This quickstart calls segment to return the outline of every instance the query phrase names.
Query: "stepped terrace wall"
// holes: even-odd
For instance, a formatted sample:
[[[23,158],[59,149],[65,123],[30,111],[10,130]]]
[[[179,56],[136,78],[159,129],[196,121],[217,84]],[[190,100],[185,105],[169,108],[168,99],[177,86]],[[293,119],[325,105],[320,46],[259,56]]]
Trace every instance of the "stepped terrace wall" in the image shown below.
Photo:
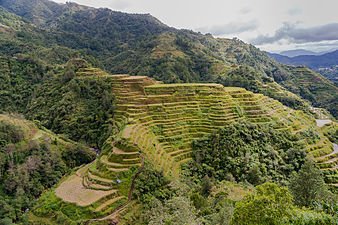
[[[255,123],[270,123],[277,129],[287,129],[295,133],[301,132],[316,126],[313,118],[300,111],[293,110],[272,99],[260,94],[255,94],[242,88],[227,87],[217,84],[161,84],[154,81],[149,83],[149,78],[141,77],[111,76],[114,81],[113,91],[119,100],[117,107],[116,120],[121,131],[121,136],[139,147],[146,155],[159,169],[163,169],[167,175],[178,175],[180,165],[191,159],[191,144],[193,140],[198,139],[234,121],[246,120]],[[323,136],[322,151],[314,152],[314,157],[320,157],[332,151],[327,140]],[[316,144],[307,144],[308,152],[312,152]]]
[[[276,129],[283,130],[287,129],[294,133],[306,132],[310,129],[316,129],[315,119],[301,111],[295,111],[283,105],[277,101],[260,94],[255,94],[242,88],[230,87],[224,87],[218,84],[162,84],[150,78],[143,76],[111,75],[92,69],[83,69],[77,74],[80,79],[103,79],[111,83],[116,102],[114,118],[115,131],[110,138],[106,141],[103,153],[92,165],[88,166],[76,181],[80,188],[85,188],[89,194],[94,194],[99,191],[102,196],[107,196],[91,203],[90,210],[96,215],[106,215],[113,212],[129,202],[127,199],[130,191],[132,177],[142,165],[143,156],[168,176],[175,177],[179,176],[181,165],[191,159],[191,145],[193,141],[211,133],[235,121],[249,121],[255,123],[269,123]],[[307,152],[320,163],[325,163],[321,167],[326,170],[337,170],[336,163],[331,163],[337,154],[333,151],[331,142],[319,132],[320,139],[314,141],[300,140],[307,148]],[[338,183],[334,180],[336,176],[333,171],[330,175],[330,183]],[[81,205],[79,201],[73,204]]]

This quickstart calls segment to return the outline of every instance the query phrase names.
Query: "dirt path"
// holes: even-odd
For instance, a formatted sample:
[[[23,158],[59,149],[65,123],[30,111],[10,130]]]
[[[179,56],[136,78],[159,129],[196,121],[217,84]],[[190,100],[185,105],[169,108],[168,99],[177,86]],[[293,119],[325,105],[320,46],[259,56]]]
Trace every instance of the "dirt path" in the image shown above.
[[[338,153],[338,145],[334,143],[333,145],[334,149],[333,153],[331,154]]]
[[[318,119],[317,118],[316,123],[318,127],[322,127],[326,125],[327,124],[329,124],[333,121],[331,120],[326,120]]]

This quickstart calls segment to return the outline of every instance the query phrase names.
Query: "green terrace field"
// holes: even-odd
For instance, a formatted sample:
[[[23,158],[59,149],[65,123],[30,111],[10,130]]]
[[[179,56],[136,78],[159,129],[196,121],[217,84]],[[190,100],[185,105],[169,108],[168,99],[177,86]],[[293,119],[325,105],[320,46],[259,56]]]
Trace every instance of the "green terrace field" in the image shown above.
[[[192,142],[212,133],[225,126],[234,122],[246,121],[257,124],[269,124],[278,130],[288,130],[304,138],[299,141],[304,144],[309,157],[313,157],[318,163],[319,167],[326,171],[328,184],[336,185],[338,181],[338,175],[336,171],[338,167],[338,152],[333,151],[333,146],[322,130],[317,127],[314,118],[301,111],[291,109],[272,99],[261,94],[255,94],[242,88],[230,87],[225,87],[219,84],[163,84],[151,78],[145,76],[111,75],[94,68],[82,68],[77,73],[75,79],[104,79],[111,84],[112,91],[115,97],[116,106],[114,114],[114,131],[104,144],[101,154],[94,162],[81,168],[65,179],[53,190],[48,192],[40,200],[40,207],[32,211],[32,220],[43,220],[47,218],[58,218],[62,217],[64,221],[73,222],[84,222],[89,220],[116,216],[116,211],[121,212],[132,204],[133,183],[142,170],[145,159],[170,178],[176,178],[180,176],[181,165],[191,160]],[[71,208],[81,216],[75,216],[64,208]],[[317,137],[314,139],[312,133]]]

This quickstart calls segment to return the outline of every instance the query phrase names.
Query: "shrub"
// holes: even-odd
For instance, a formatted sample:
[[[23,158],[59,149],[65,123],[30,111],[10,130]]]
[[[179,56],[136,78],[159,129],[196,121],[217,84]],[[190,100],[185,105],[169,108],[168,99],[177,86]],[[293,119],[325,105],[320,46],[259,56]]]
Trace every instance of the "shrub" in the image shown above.
[[[321,201],[328,197],[329,193],[324,181],[324,179],[320,170],[311,160],[307,160],[303,165],[298,173],[294,173],[291,177],[289,187],[294,197],[296,204],[300,206],[309,206],[316,201]]]
[[[257,192],[249,195],[242,201],[237,203],[236,206],[233,219],[231,224],[238,225],[281,225],[283,220],[287,220],[291,216],[292,210],[292,196],[288,189],[284,187],[280,187],[276,184],[272,183],[267,183],[257,186]]]
[[[298,171],[303,163],[306,155],[302,145],[297,143],[297,137],[288,131],[279,131],[275,130],[268,125],[256,125],[248,122],[240,123],[239,122],[230,125],[207,137],[193,142],[193,157],[194,161],[190,165],[190,169],[198,174],[200,178],[207,176],[216,178],[218,180],[224,180],[230,177],[234,177],[236,181],[247,181],[255,185],[260,184],[268,180],[272,180],[285,183],[293,171]]]

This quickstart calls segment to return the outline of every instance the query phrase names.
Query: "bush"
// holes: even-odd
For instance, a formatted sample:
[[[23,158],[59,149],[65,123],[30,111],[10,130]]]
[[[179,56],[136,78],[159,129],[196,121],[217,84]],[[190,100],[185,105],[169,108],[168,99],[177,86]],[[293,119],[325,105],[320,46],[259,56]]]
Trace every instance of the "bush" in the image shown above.
[[[324,179],[320,170],[311,160],[306,160],[301,169],[298,173],[294,173],[291,177],[289,187],[294,197],[296,204],[300,206],[308,206],[312,205],[315,201],[321,201],[327,199],[329,195],[329,192],[325,184]]]
[[[96,153],[92,150],[91,150],[86,147],[78,145],[74,145],[76,146],[67,146],[65,150],[62,153],[62,159],[66,162],[67,166],[71,167],[75,167],[92,162],[96,157]]]
[[[288,221],[287,223],[291,225],[337,225],[338,223],[337,219],[327,214],[308,210],[299,210],[299,209],[294,211],[292,216]]]
[[[13,125],[4,121],[0,121],[0,147],[3,147],[10,143],[17,143],[23,140],[24,136],[24,132],[22,131],[20,127],[16,126]]]
[[[292,171],[298,171],[303,163],[306,155],[302,145],[297,144],[297,137],[287,131],[276,131],[268,125],[257,125],[247,122],[242,123],[235,123],[221,129],[216,133],[211,135],[204,139],[198,140],[193,142],[193,156],[194,162],[191,163],[190,169],[199,175],[200,178],[207,176],[216,178],[218,180],[224,180],[230,177],[234,177],[236,181],[247,181],[255,185],[260,184],[268,180],[272,180],[285,183],[290,176]]]
[[[288,219],[291,215],[293,206],[292,203],[292,196],[288,189],[284,187],[280,187],[276,184],[272,183],[267,183],[257,186],[257,192],[249,195],[242,201],[237,203],[236,206],[233,219],[231,224],[238,225],[280,225],[284,221]]]
[[[172,194],[172,191],[168,185],[169,184],[169,180],[163,176],[163,173],[155,170],[149,165],[148,164],[135,181],[135,189],[133,193],[136,198],[142,202],[146,204],[147,204],[155,198],[156,198],[162,201],[169,198]]]

